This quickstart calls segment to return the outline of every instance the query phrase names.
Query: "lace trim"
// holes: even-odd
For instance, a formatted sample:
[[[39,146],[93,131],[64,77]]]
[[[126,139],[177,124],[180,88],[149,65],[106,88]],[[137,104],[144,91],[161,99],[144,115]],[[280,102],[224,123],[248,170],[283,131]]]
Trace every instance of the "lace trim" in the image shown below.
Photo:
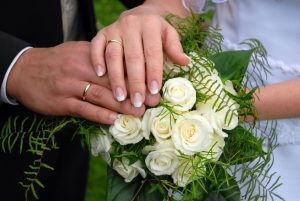
[[[283,119],[277,120],[277,127],[276,131],[277,135],[277,140],[280,145],[284,145],[295,144],[300,145],[300,118],[294,118],[290,119]],[[267,125],[267,121],[261,121],[260,124],[261,127],[263,127]]]
[[[294,64],[288,65],[284,63],[284,62],[280,60],[276,60],[269,56],[270,57],[267,57],[270,67],[274,69],[279,69],[284,73],[295,73],[300,74],[300,65],[296,64]],[[226,49],[231,50],[246,50],[247,48],[242,45],[234,43],[233,43],[227,39],[225,39],[223,43],[223,47]]]

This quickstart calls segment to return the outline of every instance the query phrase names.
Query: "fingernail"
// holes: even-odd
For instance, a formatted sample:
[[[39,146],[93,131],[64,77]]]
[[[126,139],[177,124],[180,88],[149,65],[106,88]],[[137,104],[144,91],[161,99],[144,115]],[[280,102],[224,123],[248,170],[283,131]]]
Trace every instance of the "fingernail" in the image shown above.
[[[114,122],[118,119],[118,114],[116,113],[112,113],[109,115],[109,119]]]
[[[134,107],[138,108],[142,106],[142,95],[141,94],[137,92],[138,93],[135,93],[133,97],[133,101],[134,103],[133,102]]]
[[[98,77],[100,77],[104,75],[103,67],[102,69],[100,65],[99,64],[96,68],[96,73]]]
[[[159,90],[158,89],[158,82],[155,80],[153,80],[150,84],[150,88],[149,86],[150,90],[150,93],[153,95],[157,94]]]
[[[120,102],[125,100],[125,97],[123,89],[121,87],[117,87],[115,93],[117,101],[119,101]]]
[[[191,61],[191,58],[187,55],[184,53],[185,57],[188,58],[190,64]]]

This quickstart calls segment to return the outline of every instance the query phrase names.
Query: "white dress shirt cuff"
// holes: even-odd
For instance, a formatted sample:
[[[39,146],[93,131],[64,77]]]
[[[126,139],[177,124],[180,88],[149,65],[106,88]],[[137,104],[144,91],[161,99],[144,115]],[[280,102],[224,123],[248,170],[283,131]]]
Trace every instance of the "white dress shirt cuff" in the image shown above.
[[[7,84],[8,77],[14,65],[22,54],[27,50],[33,47],[27,47],[23,49],[14,57],[14,58],[5,74],[1,87],[1,93],[0,100],[1,102],[5,102],[12,105],[18,105],[17,101],[14,99],[7,96],[6,88]]]

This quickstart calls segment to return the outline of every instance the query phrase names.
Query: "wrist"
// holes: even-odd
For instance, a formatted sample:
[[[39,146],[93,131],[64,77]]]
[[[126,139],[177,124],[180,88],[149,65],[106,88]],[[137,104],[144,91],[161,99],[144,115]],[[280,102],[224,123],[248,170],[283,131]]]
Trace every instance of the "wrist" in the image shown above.
[[[145,0],[144,4],[142,5],[150,5],[155,7],[160,10],[161,15],[164,17],[169,14],[173,14],[177,15],[181,17],[186,17],[190,15],[190,12],[183,7],[182,2],[181,0]]]
[[[13,65],[8,76],[6,84],[6,92],[7,96],[14,99],[19,100],[18,91],[19,86],[20,88],[20,81],[22,77],[22,68],[26,65],[28,58],[27,59],[29,53],[35,48],[28,48],[20,55]]]

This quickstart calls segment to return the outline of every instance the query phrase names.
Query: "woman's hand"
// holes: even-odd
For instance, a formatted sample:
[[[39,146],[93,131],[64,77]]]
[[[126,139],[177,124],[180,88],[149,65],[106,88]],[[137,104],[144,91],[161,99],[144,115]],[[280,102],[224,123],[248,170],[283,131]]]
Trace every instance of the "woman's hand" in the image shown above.
[[[156,6],[147,0],[143,5],[127,11],[121,14],[120,18],[114,23],[98,32],[96,36],[92,41],[91,57],[93,65],[96,71],[98,76],[102,76],[107,71],[114,97],[118,101],[123,101],[129,94],[132,104],[137,108],[142,107],[145,100],[146,93],[148,92],[153,95],[157,95],[162,85],[163,59],[163,51],[176,63],[183,65],[188,64],[189,60],[183,52],[177,32],[164,18],[167,13],[161,6]],[[128,78],[129,90],[126,89],[125,80],[127,75]]]

